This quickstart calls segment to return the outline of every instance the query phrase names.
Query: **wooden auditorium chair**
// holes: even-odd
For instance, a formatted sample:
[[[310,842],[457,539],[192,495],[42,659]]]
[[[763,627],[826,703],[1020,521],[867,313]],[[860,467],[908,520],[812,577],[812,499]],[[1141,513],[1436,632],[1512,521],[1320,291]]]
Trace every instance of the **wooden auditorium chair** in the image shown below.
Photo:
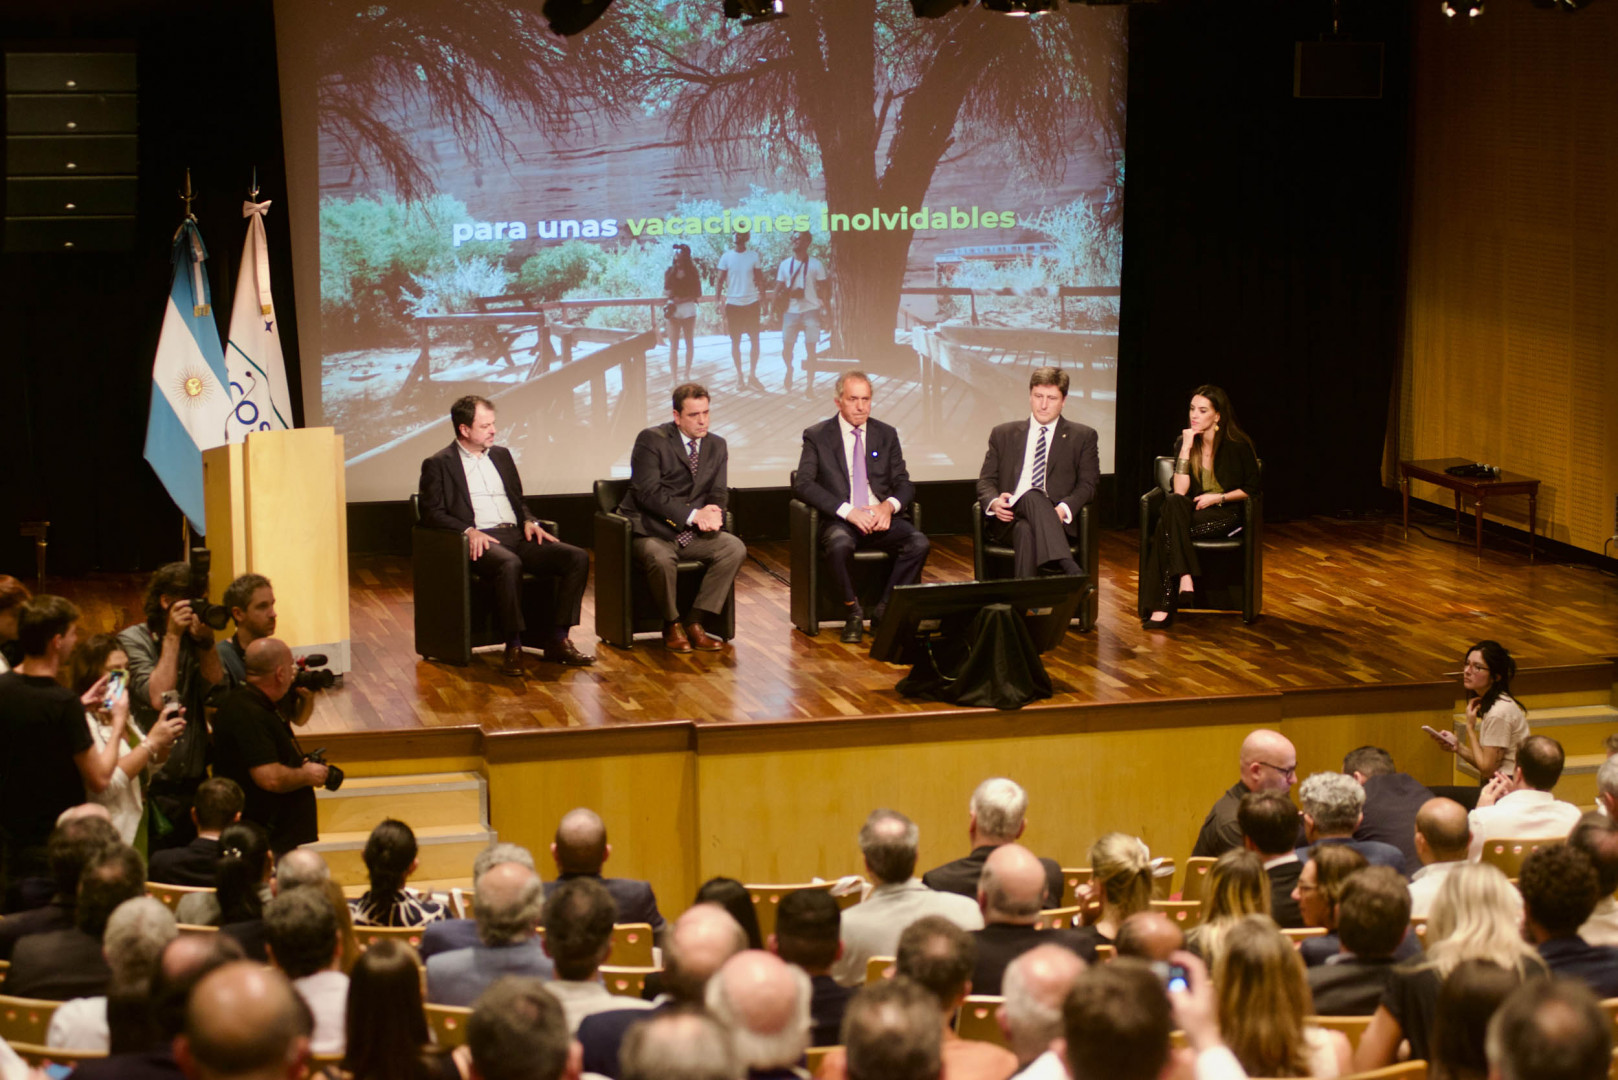
[[[466,1040],[466,1026],[472,1011],[469,1007],[424,1003],[425,1016],[435,1044],[440,1051],[449,1051],[464,1044]]]
[[[1196,538],[1192,541],[1204,573],[1195,580],[1195,600],[1191,609],[1241,611],[1244,623],[1253,623],[1262,610],[1262,555],[1263,491],[1239,502],[1244,524],[1236,536]],[[1155,597],[1148,584],[1147,558],[1164,497],[1172,491],[1174,457],[1157,457],[1154,464],[1156,484],[1140,498],[1140,560],[1138,608],[1141,619],[1150,616]],[[1262,477],[1262,460],[1258,465]]]
[[[505,644],[496,623],[490,583],[476,579],[472,574],[468,536],[455,530],[425,527],[420,520],[419,495],[411,495],[415,651],[422,657],[464,666],[471,662],[473,648]],[[527,628],[523,635],[524,647],[544,648],[552,625],[556,591],[554,578],[522,573],[522,608]],[[556,522],[541,519],[539,525],[553,536],[560,536]]]
[[[597,508],[594,518],[595,593],[595,629],[600,640],[620,648],[632,648],[636,634],[661,634],[664,621],[651,595],[644,571],[632,555],[633,529],[628,518],[617,512],[630,483],[627,479],[596,480],[593,487]],[[699,588],[706,567],[697,561],[681,559],[677,564],[677,602],[682,612],[687,611]],[[735,601],[733,585],[722,613],[704,615],[703,626],[708,633],[729,642],[735,638]],[[735,534],[734,515],[728,508],[725,513],[725,531]]]
[[[1078,537],[1070,546],[1072,558],[1078,563],[1087,579],[1083,597],[1077,611],[1076,620],[1080,631],[1090,631],[1096,623],[1099,607],[1099,531],[1093,500],[1080,509],[1078,517]],[[982,503],[974,499],[970,513],[972,524],[974,579],[978,581],[1000,580],[1011,578],[1014,554],[1012,547],[988,541],[984,533],[985,516]]]
[[[790,610],[792,624],[807,635],[818,635],[822,621],[841,624],[844,620],[844,602],[833,575],[824,569],[820,530],[820,511],[794,497],[789,503]],[[852,575],[858,600],[867,618],[880,600],[891,572],[893,556],[877,550],[857,550],[854,555]],[[921,504],[913,500],[907,509],[896,516],[909,520],[919,531],[923,529]],[[789,484],[795,489],[796,470],[790,474]]]
[[[1004,997],[971,995],[965,998],[957,1014],[956,1033],[960,1039],[987,1042],[1007,1048],[1007,1039],[998,1022],[997,1014],[1000,1006],[1004,1001]]]

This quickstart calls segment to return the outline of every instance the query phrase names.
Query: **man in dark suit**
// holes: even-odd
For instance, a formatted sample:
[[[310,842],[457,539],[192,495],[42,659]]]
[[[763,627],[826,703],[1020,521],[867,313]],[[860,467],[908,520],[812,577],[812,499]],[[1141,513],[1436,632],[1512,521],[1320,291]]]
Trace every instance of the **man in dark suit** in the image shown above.
[[[611,852],[604,823],[595,812],[586,808],[577,808],[567,813],[560,822],[550,849],[559,874],[556,880],[545,883],[544,890],[547,897],[563,882],[577,878],[590,878],[602,883],[612,897],[617,908],[615,923],[648,923],[655,934],[661,935],[667,923],[659,911],[651,885],[644,880],[602,877],[601,871]]]
[[[145,895],[145,867],[135,849],[119,844],[99,849],[86,863],[78,889],[74,927],[25,937],[17,943],[4,986],[7,995],[59,1001],[106,995],[111,973],[102,950],[102,937],[111,914],[123,901]]]
[[[631,459],[631,485],[618,510],[632,523],[634,555],[646,572],[652,596],[662,612],[664,645],[673,652],[718,651],[723,643],[707,633],[701,622],[702,615],[722,612],[747,550],[739,538],[723,531],[728,495],[728,450],[723,438],[709,433],[709,392],[700,384],[686,383],[674,389],[672,422],[642,430],[636,440]],[[676,588],[678,561],[695,559],[706,567],[700,588],[690,610],[683,614],[678,610]]]
[[[1302,928],[1305,924],[1297,901],[1293,897],[1303,866],[1295,847],[1301,815],[1285,792],[1264,790],[1245,793],[1241,798],[1236,817],[1240,827],[1243,847],[1260,855],[1271,890],[1272,916],[1281,928]]]
[[[1315,1014],[1334,1016],[1369,1016],[1375,1014],[1396,962],[1394,955],[1409,931],[1410,899],[1408,887],[1396,869],[1388,867],[1368,867],[1347,877],[1339,899],[1337,933],[1342,951],[1323,964],[1307,968]]]
[[[979,506],[989,519],[984,535],[997,543],[1010,542],[1014,552],[1014,575],[1030,578],[1046,567],[1067,575],[1083,572],[1071,556],[1071,540],[1077,536],[1079,510],[1095,496],[1100,475],[1096,430],[1060,417],[1069,387],[1069,375],[1057,367],[1036,368],[1030,379],[1031,418],[1001,424],[993,428],[978,482]]]
[[[863,617],[851,574],[856,549],[880,550],[894,557],[888,583],[871,614],[872,626],[880,621],[893,587],[917,581],[930,549],[928,538],[900,515],[914,499],[914,488],[908,476],[896,429],[870,417],[873,387],[863,372],[841,372],[836,382],[835,401],[839,415],[805,429],[794,487],[794,496],[821,511],[820,541],[846,607],[842,641],[855,644],[861,640]]]
[[[546,979],[554,978],[554,965],[545,954],[537,932],[544,903],[539,876],[516,863],[501,863],[490,869],[479,882],[474,909],[480,944],[434,955],[426,963],[428,1002],[466,1007],[471,1006],[482,992],[503,975],[520,975]]]
[[[587,666],[595,661],[572,645],[568,633],[579,621],[582,598],[588,577],[588,555],[583,549],[563,543],[543,529],[524,501],[520,478],[509,450],[496,445],[495,409],[486,399],[470,395],[457,400],[450,409],[457,440],[423,462],[419,490],[420,519],[425,526],[457,530],[468,536],[473,573],[494,583],[498,624],[506,642],[502,674],[522,676],[522,634],[527,628],[522,610],[521,578],[524,571],[556,578],[556,598],[551,627],[538,628],[547,640],[542,647],[544,659],[570,666]]]
[[[1398,847],[1378,841],[1361,841],[1353,837],[1362,820],[1365,791],[1353,778],[1341,773],[1315,773],[1299,785],[1299,801],[1304,817],[1305,835],[1309,846],[1299,846],[1300,860],[1307,860],[1312,846],[1320,844],[1341,844],[1356,850],[1373,865],[1391,866],[1405,875],[1405,855]]]
[[[212,887],[215,883],[219,852],[219,836],[223,829],[240,819],[245,803],[243,788],[227,777],[217,776],[206,781],[198,788],[191,814],[197,829],[197,838],[184,847],[166,849],[152,853],[148,870],[148,880],[168,884]]]
[[[1041,944],[1055,944],[1069,949],[1088,962],[1094,962],[1100,936],[1091,926],[1080,929],[1065,927],[1041,930],[1034,927],[1044,901],[1044,873],[1039,860],[1022,845],[1009,844],[996,848],[987,860],[977,897],[984,916],[985,928],[972,932],[977,944],[977,956],[971,981],[973,994],[1001,996],[1005,969],[1017,957]]]
[[[992,778],[982,782],[974,791],[969,803],[968,835],[973,846],[970,855],[927,871],[922,877],[922,883],[929,889],[976,898],[983,869],[987,860],[996,849],[1015,842],[1026,828],[1027,794],[1020,786],[1008,778]],[[1063,892],[1063,880],[1060,865],[1053,859],[1043,858],[1039,860],[1043,869],[1045,885],[1041,906],[1046,909],[1059,907]]]
[[[74,927],[78,885],[84,866],[100,849],[120,843],[119,834],[103,810],[99,813],[72,817],[55,827],[47,842],[47,856],[56,889],[48,903],[40,907],[17,912],[0,920],[0,959],[9,961],[18,942],[32,935],[67,930]]]
[[[1397,771],[1391,755],[1379,747],[1366,746],[1355,749],[1345,756],[1343,770],[1357,781],[1366,792],[1361,824],[1353,834],[1353,840],[1379,842],[1398,847],[1404,854],[1404,874],[1411,877],[1424,865],[1415,846],[1415,820],[1422,806],[1434,797],[1434,793],[1410,775]]]

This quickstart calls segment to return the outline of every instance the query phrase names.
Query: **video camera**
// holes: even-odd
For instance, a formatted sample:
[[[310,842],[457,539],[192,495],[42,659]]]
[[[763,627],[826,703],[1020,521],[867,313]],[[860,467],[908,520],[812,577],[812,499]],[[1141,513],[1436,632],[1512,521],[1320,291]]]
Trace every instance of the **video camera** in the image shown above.
[[[188,598],[193,612],[205,624],[217,632],[226,630],[230,622],[231,614],[228,608],[209,602],[211,553],[208,548],[193,546],[189,557],[191,594]]]
[[[328,791],[337,791],[345,780],[345,774],[341,768],[326,761],[324,747],[320,747],[309,753],[305,757],[306,762],[313,762],[327,766],[328,772],[327,778],[323,786]]]
[[[294,676],[293,689],[302,688],[317,691],[329,689],[335,684],[336,676],[327,668],[328,658],[323,654],[309,654],[295,661],[297,669]]]

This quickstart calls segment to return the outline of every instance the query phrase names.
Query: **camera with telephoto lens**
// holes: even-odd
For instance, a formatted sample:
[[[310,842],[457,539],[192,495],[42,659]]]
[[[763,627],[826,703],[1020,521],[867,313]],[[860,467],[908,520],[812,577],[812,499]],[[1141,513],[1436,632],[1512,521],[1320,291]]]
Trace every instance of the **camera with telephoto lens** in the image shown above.
[[[217,632],[227,629],[231,619],[230,610],[224,606],[211,603],[208,598],[210,581],[211,553],[206,547],[191,547],[189,559],[191,594],[188,598],[193,613],[206,625]]]
[[[329,689],[335,684],[336,675],[324,666],[328,663],[328,658],[322,654],[310,654],[296,660],[297,671],[294,676],[293,689],[302,688],[317,691]]]
[[[341,768],[326,761],[324,747],[320,747],[305,756],[305,762],[312,762],[326,766],[328,773],[323,786],[328,791],[337,791],[345,780],[345,774]]]

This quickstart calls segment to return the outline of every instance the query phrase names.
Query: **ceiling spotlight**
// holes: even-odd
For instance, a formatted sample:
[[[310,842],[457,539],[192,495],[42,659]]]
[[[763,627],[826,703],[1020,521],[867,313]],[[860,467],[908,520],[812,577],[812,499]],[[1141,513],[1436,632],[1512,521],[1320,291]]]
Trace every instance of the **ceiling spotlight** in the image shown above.
[[[785,9],[785,0],[723,0],[723,9],[726,19],[741,19],[746,27],[782,18],[789,17]]]
[[[581,32],[595,22],[612,2],[612,0],[545,0],[542,12],[553,32],[562,36],[572,36]]]
[[[1484,12],[1484,0],[1441,0],[1440,10],[1447,17],[1453,18],[1462,14],[1466,15],[1469,19],[1481,16]]]
[[[959,8],[971,5],[971,0],[911,0],[914,15],[918,18],[940,18]]]
[[[983,9],[1016,17],[1023,17],[1045,13],[1056,8],[1058,0],[981,0]]]

